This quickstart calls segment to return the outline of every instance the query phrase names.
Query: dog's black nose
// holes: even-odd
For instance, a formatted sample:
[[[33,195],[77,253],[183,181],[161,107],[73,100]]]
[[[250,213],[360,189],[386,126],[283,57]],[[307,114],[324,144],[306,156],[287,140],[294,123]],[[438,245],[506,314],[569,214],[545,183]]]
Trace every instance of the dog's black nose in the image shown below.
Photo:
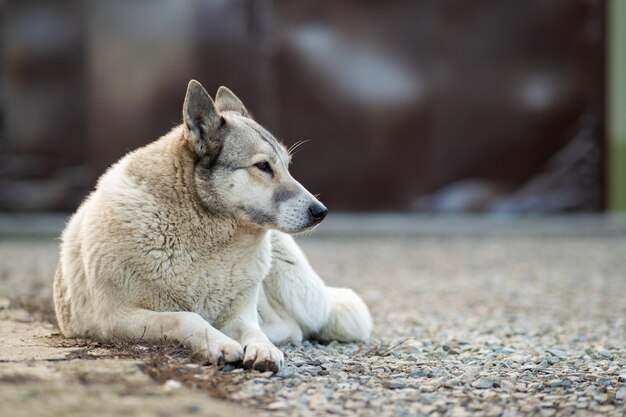
[[[309,208],[309,212],[314,222],[317,223],[321,222],[326,216],[328,212],[328,210],[325,206],[320,203],[313,203]]]

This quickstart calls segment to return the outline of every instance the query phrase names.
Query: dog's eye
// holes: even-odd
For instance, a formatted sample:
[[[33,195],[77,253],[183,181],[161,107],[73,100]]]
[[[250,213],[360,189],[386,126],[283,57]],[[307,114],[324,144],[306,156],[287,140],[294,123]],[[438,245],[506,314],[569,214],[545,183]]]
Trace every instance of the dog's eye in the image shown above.
[[[267,161],[261,161],[263,162],[256,163],[254,166],[258,169],[269,174],[273,174],[273,171],[270,165]]]

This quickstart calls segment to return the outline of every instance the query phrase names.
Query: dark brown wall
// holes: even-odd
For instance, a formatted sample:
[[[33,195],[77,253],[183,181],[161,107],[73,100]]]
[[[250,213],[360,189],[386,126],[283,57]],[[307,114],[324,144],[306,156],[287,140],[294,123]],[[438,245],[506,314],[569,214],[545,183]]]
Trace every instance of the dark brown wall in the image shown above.
[[[3,120],[0,136],[2,153],[0,157],[0,207],[7,209],[64,209],[77,204],[91,184],[86,165],[87,148],[85,107],[87,100],[84,65],[85,53],[85,28],[81,9],[76,1],[60,0],[55,2],[37,1],[5,1],[2,5],[2,83],[0,103]]]
[[[478,179],[504,194],[521,186],[540,170],[553,155],[586,128],[595,128],[591,140],[601,144],[603,55],[602,4],[564,0],[551,2],[424,1],[420,2],[311,2],[308,7],[286,1],[279,11],[280,32],[277,49],[280,104],[289,110],[289,122],[281,125],[280,132],[286,139],[303,135],[313,139],[307,156],[293,168],[339,207],[387,208],[408,208],[417,197],[464,178]],[[366,72],[352,90],[344,84],[359,73],[363,63],[380,68]],[[602,199],[595,195],[595,207]],[[344,56],[353,52],[352,60]]]
[[[155,139],[178,122],[185,86],[190,77],[200,80],[211,93],[224,83],[240,96],[259,120],[288,145],[307,139],[293,162],[294,175],[333,209],[554,211],[569,210],[596,210],[602,207],[603,80],[604,30],[602,1],[567,0],[514,2],[460,1],[255,1],[251,0],[170,2],[166,1],[56,1],[13,0],[5,2],[2,112],[6,119],[2,140],[3,177],[0,184],[0,207],[7,209],[73,209],[99,174],[127,151]]]

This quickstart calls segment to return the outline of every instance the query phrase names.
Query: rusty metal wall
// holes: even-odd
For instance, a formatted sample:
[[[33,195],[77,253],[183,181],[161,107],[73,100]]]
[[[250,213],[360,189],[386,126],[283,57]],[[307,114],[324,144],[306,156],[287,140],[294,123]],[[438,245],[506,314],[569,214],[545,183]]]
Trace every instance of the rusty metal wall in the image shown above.
[[[2,96],[0,103],[3,120],[1,139],[0,172],[0,208],[12,210],[46,210],[67,209],[78,204],[91,184],[86,163],[88,140],[86,136],[86,75],[83,64],[86,53],[84,23],[78,1],[60,0],[55,2],[33,1],[6,1],[2,3]]]
[[[127,151],[157,138],[180,120],[180,109],[186,83],[191,78],[199,79],[212,94],[222,83],[234,89],[257,118],[287,144],[308,140],[294,160],[293,173],[333,209],[358,210],[479,211],[548,211],[597,210],[603,208],[603,125],[604,4],[601,0],[457,1],[286,1],[254,0],[172,2],[165,0],[59,1],[5,0],[2,78],[2,177],[0,184],[0,208],[7,210],[72,210],[103,171]]]

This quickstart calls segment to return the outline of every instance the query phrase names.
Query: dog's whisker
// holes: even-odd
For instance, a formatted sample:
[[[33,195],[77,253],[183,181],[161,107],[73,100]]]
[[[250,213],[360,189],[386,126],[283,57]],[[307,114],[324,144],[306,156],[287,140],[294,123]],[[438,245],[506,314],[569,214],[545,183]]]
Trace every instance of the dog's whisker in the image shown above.
[[[287,152],[291,156],[295,155],[296,152],[300,150],[301,146],[308,142],[309,142],[308,138],[307,140],[300,140],[295,143],[290,147],[289,148]]]

